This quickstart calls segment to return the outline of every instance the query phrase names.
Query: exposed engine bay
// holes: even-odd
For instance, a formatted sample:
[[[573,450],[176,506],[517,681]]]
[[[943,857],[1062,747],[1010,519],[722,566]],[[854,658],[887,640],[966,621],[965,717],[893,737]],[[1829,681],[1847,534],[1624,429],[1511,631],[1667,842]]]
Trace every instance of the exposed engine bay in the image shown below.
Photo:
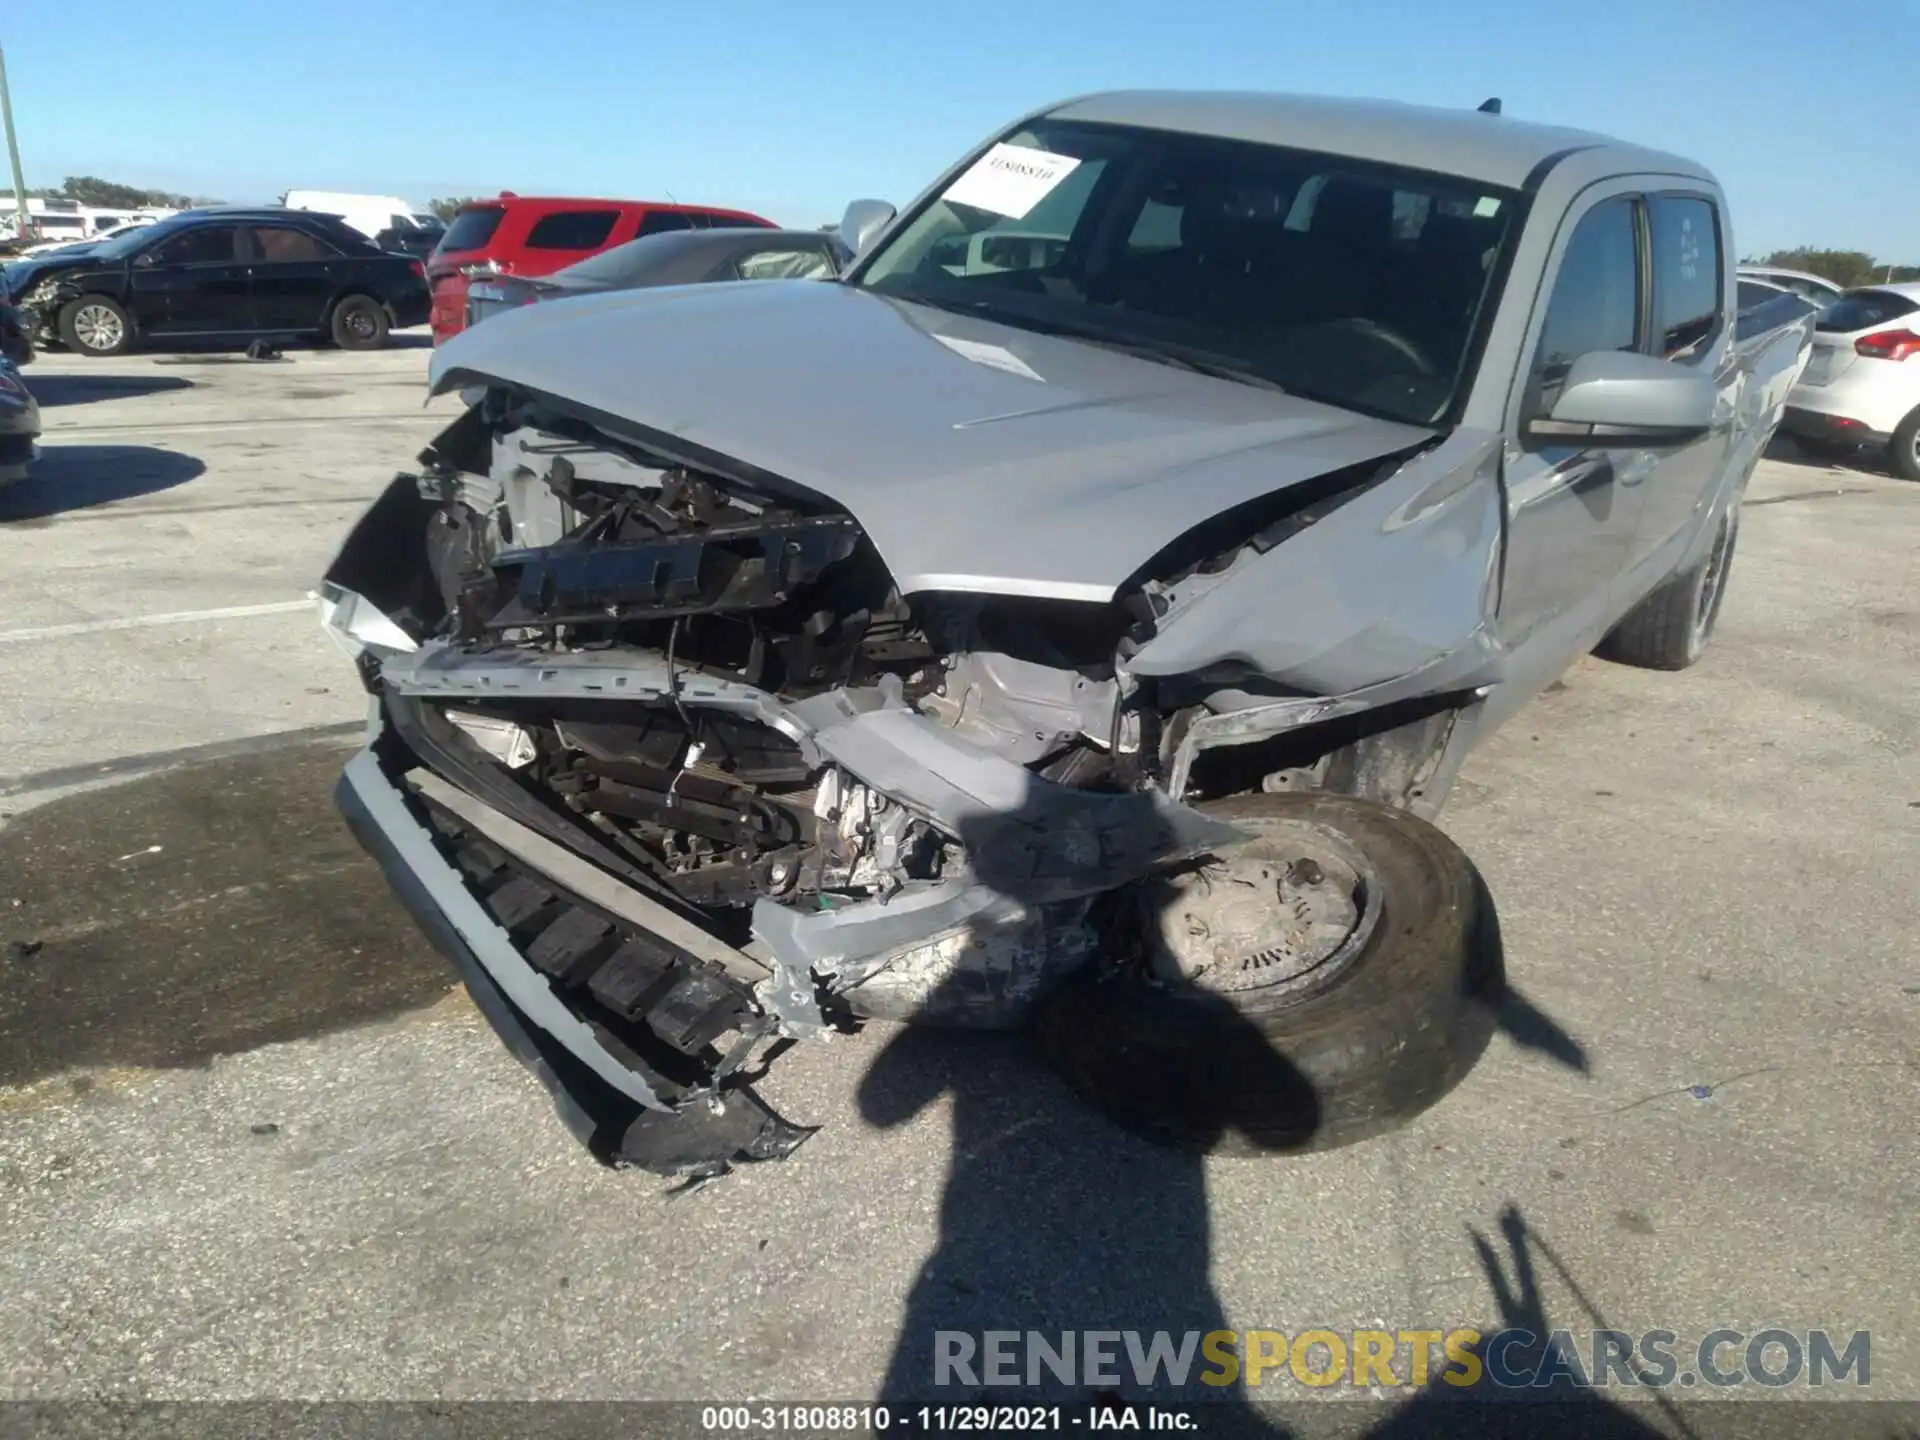
[[[542,980],[622,1071],[601,1068],[647,1111],[688,1111],[741,1075],[760,1042],[823,1036],[862,1017],[1010,1028],[1098,946],[1101,898],[1155,870],[1200,858],[1238,833],[1183,803],[1196,796],[1311,786],[1390,794],[1403,804],[1433,793],[1458,701],[1318,695],[1275,683],[1243,658],[1164,678],[1135,671],[1167,620],[1398,469],[1402,458],[1344,469],[1255,512],[1195,528],[1112,602],[931,590],[903,595],[857,520],[821,497],[745,467],[695,464],[496,386],[423,453],[420,472],[400,475],[350,539],[321,591],[329,627],[357,658],[402,769],[419,767],[412,798],[491,919],[513,940],[522,981]],[[718,1154],[776,1153],[805,1135],[768,1113],[764,1127],[723,1135]],[[603,904],[575,872],[623,889]],[[549,1002],[530,988],[513,1003]]]

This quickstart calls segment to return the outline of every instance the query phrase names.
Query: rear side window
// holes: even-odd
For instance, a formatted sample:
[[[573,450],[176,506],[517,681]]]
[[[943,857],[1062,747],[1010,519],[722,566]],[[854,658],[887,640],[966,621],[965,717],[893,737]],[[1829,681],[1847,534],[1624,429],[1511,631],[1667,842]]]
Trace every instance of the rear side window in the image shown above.
[[[1722,265],[1716,211],[1707,200],[1691,196],[1655,195],[1649,199],[1650,236],[1653,262],[1655,325],[1658,352],[1666,359],[1687,360],[1699,355],[1720,332],[1722,317]]]
[[[695,223],[698,228],[724,229],[745,228],[767,228],[760,221],[740,216],[714,212],[695,212]]]
[[[331,258],[337,253],[317,237],[300,230],[278,227],[260,227],[253,230],[255,247],[260,259],[267,263],[296,263],[321,261]]]
[[[1636,202],[1627,196],[1601,202],[1580,219],[1561,259],[1529,382],[1528,415],[1540,415],[1552,410],[1572,364],[1581,356],[1596,351],[1623,351],[1636,349],[1640,301]]]
[[[618,212],[613,210],[556,211],[542,217],[531,227],[525,243],[528,249],[585,250],[597,249],[606,243],[618,218]]]
[[[644,215],[636,233],[636,238],[695,228],[692,219],[684,212],[653,210]]]
[[[1786,292],[1769,285],[1741,279],[1737,284],[1736,299],[1738,307],[1743,311],[1782,297]]]
[[[1823,332],[1846,333],[1873,328],[1907,316],[1920,309],[1920,303],[1892,292],[1872,290],[1863,290],[1845,294],[1825,309],[1816,322],[1816,328]]]
[[[491,241],[504,216],[504,211],[500,206],[462,210],[456,216],[440,242],[440,248],[448,252],[475,250],[483,247]]]

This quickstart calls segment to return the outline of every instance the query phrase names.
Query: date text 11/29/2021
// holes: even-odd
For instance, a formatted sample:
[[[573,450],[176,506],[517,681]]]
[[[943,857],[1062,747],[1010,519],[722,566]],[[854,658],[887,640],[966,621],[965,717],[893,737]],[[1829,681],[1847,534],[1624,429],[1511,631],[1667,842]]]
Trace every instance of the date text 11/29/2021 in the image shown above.
[[[701,1429],[717,1432],[856,1433],[1005,1433],[1120,1430],[1193,1431],[1198,1425],[1191,1413],[1175,1408],[1095,1404],[1089,1406],[949,1405],[894,1408],[882,1405],[723,1405],[702,1407]]]

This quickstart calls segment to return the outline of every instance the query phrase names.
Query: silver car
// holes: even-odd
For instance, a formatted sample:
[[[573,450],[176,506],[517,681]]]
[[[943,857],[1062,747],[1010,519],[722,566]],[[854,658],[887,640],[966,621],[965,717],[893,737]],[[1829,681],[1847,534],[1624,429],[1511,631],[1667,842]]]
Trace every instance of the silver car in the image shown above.
[[[1358,1141],[1437,1101],[1476,1061],[1493,1027],[1502,981],[1492,903],[1471,862],[1430,822],[1471,747],[1589,649],[1662,669],[1697,661],[1725,599],[1741,493],[1808,351],[1807,309],[1738,313],[1730,220],[1714,177],[1682,158],[1482,113],[1276,96],[1134,93],[1090,96],[1029,114],[964,157],[901,213],[863,202],[842,227],[858,259],[839,280],[684,286],[514,309],[439,350],[432,385],[485,392],[359,522],[321,588],[327,625],[362,668],[372,735],[339,784],[342,811],[513,1050],[543,1077],[575,1131],[605,1158],[688,1175],[788,1153],[808,1132],[769,1110],[746,1081],[770,1047],[872,1019],[1032,1029],[1069,1082],[1120,1124],[1184,1147],[1289,1152]]]

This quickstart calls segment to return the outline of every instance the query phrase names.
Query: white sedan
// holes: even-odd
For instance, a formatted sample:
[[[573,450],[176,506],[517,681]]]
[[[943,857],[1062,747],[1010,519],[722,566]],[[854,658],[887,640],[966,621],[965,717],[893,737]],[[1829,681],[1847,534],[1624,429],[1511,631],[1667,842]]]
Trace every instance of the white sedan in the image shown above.
[[[1782,427],[1807,449],[1839,458],[1864,446],[1884,450],[1896,474],[1920,482],[1920,282],[1862,288],[1847,292],[1819,316],[1811,356],[1789,399]]]

